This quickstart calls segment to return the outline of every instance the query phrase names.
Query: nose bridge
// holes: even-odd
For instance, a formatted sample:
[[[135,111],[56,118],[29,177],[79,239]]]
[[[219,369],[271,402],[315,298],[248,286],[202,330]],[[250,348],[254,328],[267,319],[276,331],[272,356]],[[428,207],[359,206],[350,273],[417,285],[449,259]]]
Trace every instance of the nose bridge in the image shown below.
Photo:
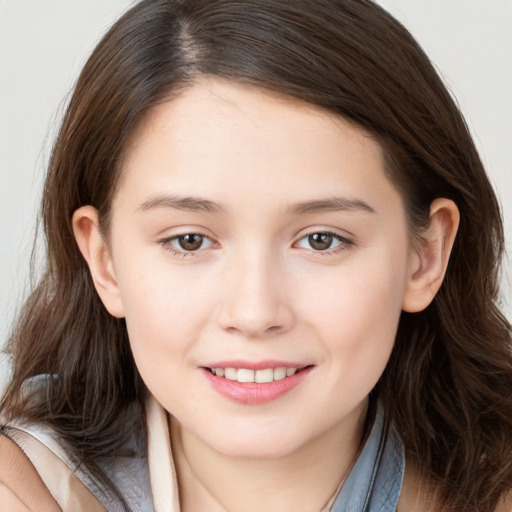
[[[287,330],[293,322],[293,315],[291,307],[287,299],[286,279],[282,261],[269,247],[261,247],[257,248],[252,244],[246,244],[235,252],[229,262],[226,269],[227,277],[223,303],[220,314],[220,323],[222,328],[251,337],[257,337],[266,336]]]

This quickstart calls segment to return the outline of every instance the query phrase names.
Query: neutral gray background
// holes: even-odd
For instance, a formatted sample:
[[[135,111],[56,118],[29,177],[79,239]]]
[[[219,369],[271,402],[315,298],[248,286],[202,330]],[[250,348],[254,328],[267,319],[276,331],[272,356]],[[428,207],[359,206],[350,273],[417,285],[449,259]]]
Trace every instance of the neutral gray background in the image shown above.
[[[95,43],[116,17],[135,2],[124,0],[0,0],[0,337],[1,348],[28,283],[28,265],[44,168],[66,97],[83,63]],[[421,43],[438,67],[447,84],[459,101],[503,204],[509,251],[512,246],[512,175],[511,168],[512,138],[512,0],[382,0],[382,4],[408,27]],[[504,298],[507,314],[511,317],[512,294],[509,282],[512,277],[512,267],[508,261],[504,278]],[[8,375],[7,360],[0,359],[0,390]]]

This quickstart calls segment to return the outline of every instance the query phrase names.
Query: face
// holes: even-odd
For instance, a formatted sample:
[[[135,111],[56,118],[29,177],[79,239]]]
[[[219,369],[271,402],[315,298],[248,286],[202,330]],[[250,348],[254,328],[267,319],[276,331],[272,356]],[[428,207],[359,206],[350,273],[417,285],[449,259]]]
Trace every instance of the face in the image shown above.
[[[385,367],[391,352],[411,270],[411,248],[402,198],[385,174],[381,147],[364,132],[320,110],[249,87],[205,80],[184,91],[179,97],[157,107],[140,128],[128,150],[119,187],[114,198],[109,249],[109,266],[118,295],[106,305],[116,316],[125,316],[135,362],[149,390],[184,429],[217,451],[235,456],[276,457],[295,451],[344,426],[362,407]]]

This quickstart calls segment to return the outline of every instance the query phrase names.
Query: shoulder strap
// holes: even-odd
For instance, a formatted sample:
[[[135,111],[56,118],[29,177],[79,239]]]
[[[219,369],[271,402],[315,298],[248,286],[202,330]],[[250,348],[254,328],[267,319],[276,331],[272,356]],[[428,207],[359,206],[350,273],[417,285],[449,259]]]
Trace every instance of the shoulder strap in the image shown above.
[[[405,464],[405,457],[403,444],[394,426],[387,421],[383,405],[379,401],[373,426],[370,433],[358,458],[341,489],[331,512],[395,512],[400,494]]]
[[[169,431],[168,414],[152,395],[147,398],[146,411],[146,416],[148,435],[148,453],[151,488],[155,512],[179,512],[180,508],[177,478],[173,460]]]
[[[28,457],[41,477],[50,492],[63,511],[84,512],[106,512],[104,507],[66,464],[50,449],[30,434],[14,427],[4,427],[1,432],[8,437],[19,446]]]

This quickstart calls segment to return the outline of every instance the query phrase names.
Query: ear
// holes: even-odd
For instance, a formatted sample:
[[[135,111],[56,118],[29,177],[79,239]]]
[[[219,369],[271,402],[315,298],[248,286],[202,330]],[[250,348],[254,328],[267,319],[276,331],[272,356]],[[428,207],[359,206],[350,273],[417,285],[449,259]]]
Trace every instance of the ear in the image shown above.
[[[110,314],[118,318],[124,317],[124,310],[114,271],[111,255],[100,229],[97,210],[91,206],[84,206],[74,212],[72,220],[74,235],[81,253],[88,265],[94,285],[103,303]]]
[[[409,264],[409,273],[403,300],[402,310],[413,313],[424,310],[432,301],[442,284],[446,271],[459,224],[460,217],[458,208],[453,201],[443,198],[434,200],[430,208],[429,224],[420,236],[418,241],[412,249]]]

